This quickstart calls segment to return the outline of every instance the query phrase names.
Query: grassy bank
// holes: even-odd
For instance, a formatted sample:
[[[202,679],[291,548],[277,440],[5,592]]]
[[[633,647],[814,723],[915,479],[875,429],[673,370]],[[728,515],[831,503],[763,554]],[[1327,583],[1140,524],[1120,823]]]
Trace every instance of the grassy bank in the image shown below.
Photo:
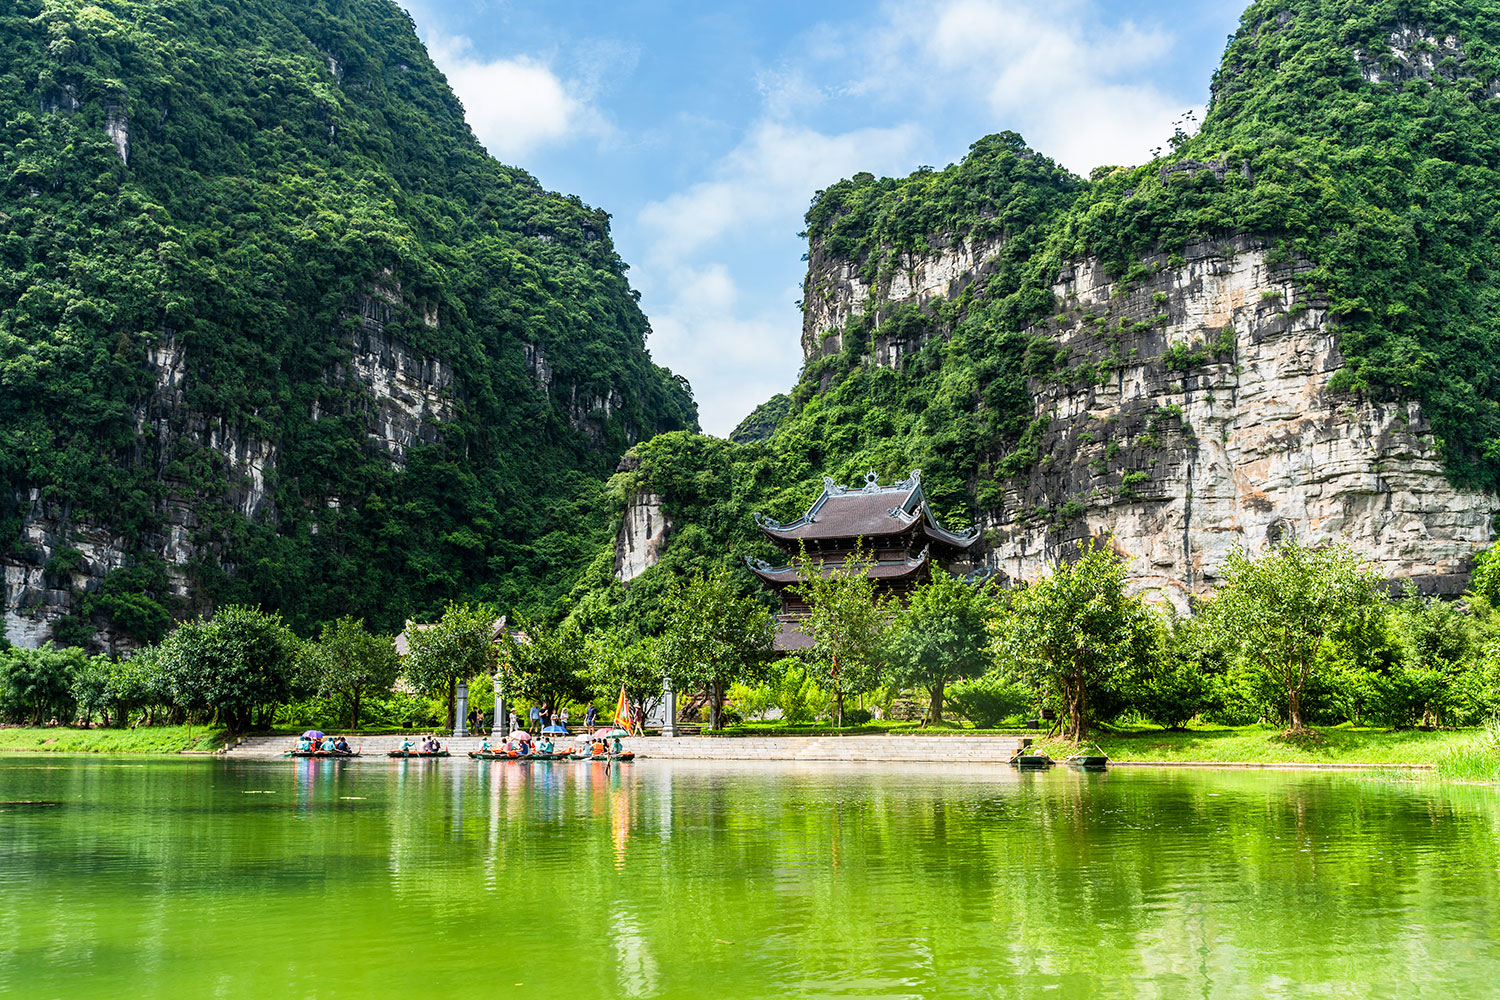
[[[224,731],[209,727],[162,726],[133,729],[15,728],[0,728],[0,752],[49,752],[115,754],[173,754],[185,751],[215,751],[221,749],[225,741]]]
[[[1439,762],[1438,772],[1441,777],[1454,780],[1490,782],[1500,782],[1500,719],[1493,719],[1472,734],[1468,739],[1451,749]]]
[[[1093,741],[1111,758],[1120,761],[1140,761],[1226,763],[1387,764],[1435,764],[1473,740],[1474,730],[1443,731],[1391,730],[1343,726],[1319,728],[1307,737],[1288,737],[1278,727],[1264,726],[1195,728],[1179,732],[1167,732],[1157,729],[1114,729],[1094,735]],[[1057,740],[1039,740],[1037,745],[1057,758],[1075,751],[1071,745]]]

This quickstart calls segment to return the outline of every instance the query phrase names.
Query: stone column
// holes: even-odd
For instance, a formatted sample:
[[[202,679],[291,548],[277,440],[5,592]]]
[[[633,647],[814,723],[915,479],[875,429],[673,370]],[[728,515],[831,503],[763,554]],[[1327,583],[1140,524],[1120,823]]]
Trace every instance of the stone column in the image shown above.
[[[452,733],[453,737],[459,738],[468,737],[467,723],[468,703],[468,686],[466,681],[460,680],[457,685],[456,692],[456,701],[454,727]]]
[[[510,732],[509,723],[509,713],[505,701],[504,678],[503,671],[497,669],[493,675],[494,701],[494,722],[492,728],[492,734],[498,732],[501,739],[508,738]]]
[[[661,734],[662,736],[671,738],[675,737],[675,717],[676,711],[675,694],[670,676],[663,675],[663,720]]]

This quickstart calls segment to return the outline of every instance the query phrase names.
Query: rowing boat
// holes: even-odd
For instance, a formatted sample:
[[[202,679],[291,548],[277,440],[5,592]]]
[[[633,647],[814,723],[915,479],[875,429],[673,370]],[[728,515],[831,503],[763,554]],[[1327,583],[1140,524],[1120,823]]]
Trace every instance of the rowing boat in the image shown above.
[[[387,752],[387,757],[398,758],[445,758],[451,756],[448,750],[433,751],[409,751],[393,750]]]
[[[521,754],[470,751],[467,756],[472,759],[485,760],[497,760],[523,762],[528,761],[546,761],[566,759],[567,755],[558,753],[548,754],[543,753]]]
[[[363,756],[360,752],[318,751],[310,751],[290,750],[284,752],[283,756],[301,758],[328,758],[337,759],[351,758]]]

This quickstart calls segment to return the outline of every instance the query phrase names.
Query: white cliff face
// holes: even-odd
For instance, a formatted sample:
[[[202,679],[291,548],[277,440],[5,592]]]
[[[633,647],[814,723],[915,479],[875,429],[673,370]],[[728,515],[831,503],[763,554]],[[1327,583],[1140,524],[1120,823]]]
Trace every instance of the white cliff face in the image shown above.
[[[671,524],[662,512],[662,498],[655,493],[638,494],[627,506],[624,518],[617,536],[615,550],[615,578],[623,583],[628,583],[658,563]]]
[[[935,245],[930,253],[905,255],[900,265],[889,274],[877,275],[870,285],[861,280],[859,264],[825,256],[815,247],[804,287],[802,343],[805,357],[808,361],[841,351],[843,329],[851,319],[871,311],[878,326],[882,311],[907,303],[923,304],[932,300],[957,297],[964,285],[983,273],[983,266],[999,252],[1004,241],[956,239],[946,245]],[[888,343],[879,345],[877,363],[893,367],[901,355],[921,346]]]
[[[130,147],[129,114],[124,105],[108,105],[106,111],[104,130],[115,146],[122,163],[128,163]]]
[[[1415,402],[1379,401],[1329,386],[1344,363],[1323,303],[1293,281],[1298,264],[1269,265],[1265,251],[1244,240],[1225,245],[1195,247],[1181,266],[1165,268],[1121,296],[1097,261],[1082,261],[1054,287],[1063,312],[1048,331],[1070,350],[1069,364],[1107,362],[1104,376],[1086,369],[1077,380],[1034,385],[1036,417],[1047,420],[1036,468],[1006,490],[1004,504],[986,516],[987,564],[1013,579],[1035,579],[1083,537],[1110,537],[1129,561],[1134,586],[1186,606],[1188,594],[1211,589],[1234,546],[1255,553],[1287,534],[1309,543],[1349,541],[1388,578],[1413,581],[1426,592],[1454,593],[1464,589],[1473,554],[1492,539],[1491,525],[1500,503],[1491,493],[1454,488],[1444,476],[1436,442]]]
[[[197,558],[215,554],[222,541],[218,530],[201,522],[196,507],[205,500],[250,520],[270,522],[278,518],[274,497],[279,445],[188,408],[187,391],[192,375],[191,357],[169,336],[147,347],[143,358],[153,378],[153,391],[135,408],[136,462],[160,468],[165,496],[156,503],[161,528],[147,538],[129,539],[75,518],[68,503],[46,503],[38,490],[24,490],[13,499],[21,519],[21,535],[9,554],[0,554],[0,621],[6,638],[16,645],[36,646],[50,638],[58,621],[74,613],[85,595],[100,588],[107,573],[127,566],[144,554],[157,555],[165,565],[169,595],[185,602],[190,596],[189,566]],[[416,352],[386,333],[386,325],[404,304],[398,280],[385,273],[358,302],[361,323],[347,347],[347,361],[331,368],[326,377],[331,384],[357,384],[369,447],[386,456],[394,468],[405,468],[407,450],[420,443],[439,441],[444,424],[456,417],[455,373],[451,365]],[[211,454],[214,468],[222,476],[218,495],[198,496],[191,484],[170,479],[170,456],[201,450]],[[111,651],[132,648],[129,638],[104,631],[96,635],[96,644]],[[429,326],[437,324],[436,308],[422,305],[418,313]],[[58,556],[67,556],[68,572],[57,573]],[[338,498],[329,498],[327,508],[338,508]]]

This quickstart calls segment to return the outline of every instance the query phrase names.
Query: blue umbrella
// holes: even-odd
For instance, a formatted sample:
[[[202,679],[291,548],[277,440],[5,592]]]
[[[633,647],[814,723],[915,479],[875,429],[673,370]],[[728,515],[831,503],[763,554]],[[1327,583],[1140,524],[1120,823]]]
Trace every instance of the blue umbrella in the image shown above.
[[[558,725],[550,725],[543,728],[542,732],[545,734],[559,734],[566,735],[568,731],[565,727]]]

